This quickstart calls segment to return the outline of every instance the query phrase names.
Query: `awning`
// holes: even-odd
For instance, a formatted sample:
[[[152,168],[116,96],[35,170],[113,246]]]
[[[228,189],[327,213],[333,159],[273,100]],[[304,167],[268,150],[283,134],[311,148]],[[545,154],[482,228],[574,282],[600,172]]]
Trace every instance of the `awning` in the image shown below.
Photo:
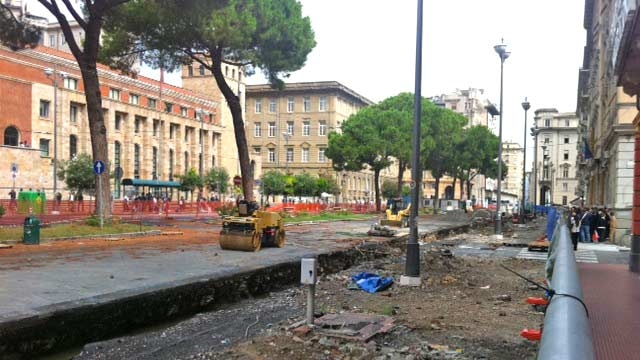
[[[181,187],[181,183],[173,181],[150,180],[142,179],[134,179],[126,178],[121,181],[121,185],[136,186],[145,186],[155,188],[153,187],[160,188],[177,188]]]

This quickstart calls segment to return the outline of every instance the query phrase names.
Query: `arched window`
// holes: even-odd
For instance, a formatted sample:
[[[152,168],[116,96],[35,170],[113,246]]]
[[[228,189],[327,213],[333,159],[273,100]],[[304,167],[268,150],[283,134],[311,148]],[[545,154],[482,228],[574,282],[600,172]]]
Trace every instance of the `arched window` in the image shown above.
[[[70,135],[69,140],[69,159],[73,159],[77,154],[77,136],[75,135]]]
[[[5,129],[4,138],[4,145],[13,146],[18,146],[19,138],[19,134],[18,130],[14,127],[10,126]]]

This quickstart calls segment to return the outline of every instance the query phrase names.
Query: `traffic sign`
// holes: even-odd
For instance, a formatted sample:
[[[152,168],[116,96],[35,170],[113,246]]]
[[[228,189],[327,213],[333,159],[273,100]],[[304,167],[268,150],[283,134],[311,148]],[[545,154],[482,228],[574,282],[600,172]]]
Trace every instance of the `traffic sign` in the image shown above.
[[[105,169],[105,165],[103,161],[99,160],[96,160],[93,167],[96,175],[100,175],[100,174],[104,173]]]
[[[19,168],[18,169],[18,164],[14,163],[12,163],[11,166],[11,172],[13,173],[17,173]]]

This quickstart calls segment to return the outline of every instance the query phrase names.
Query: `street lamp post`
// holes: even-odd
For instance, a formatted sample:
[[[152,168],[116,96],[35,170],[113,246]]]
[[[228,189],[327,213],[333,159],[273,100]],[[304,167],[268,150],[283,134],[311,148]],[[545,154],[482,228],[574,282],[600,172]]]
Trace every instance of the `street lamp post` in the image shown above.
[[[530,128],[531,134],[534,138],[534,152],[533,175],[533,200],[532,202],[534,206],[534,215],[535,213],[535,207],[537,204],[537,187],[538,177],[537,173],[538,169],[537,156],[538,136],[539,130],[536,125]]]
[[[201,126],[200,129],[200,135],[199,139],[200,143],[200,155],[199,168],[200,176],[203,181],[204,177],[204,131],[203,127],[204,121],[204,117],[205,113],[202,109],[198,109],[196,112],[199,118]]]
[[[500,58],[500,93],[499,126],[499,142],[498,165],[497,194],[497,207],[496,230],[495,228],[496,235],[502,235],[501,193],[502,161],[502,130],[503,108],[503,66],[505,61],[509,56],[511,52],[508,52],[505,44],[494,45],[494,49]]]
[[[57,139],[58,126],[57,107],[58,77],[59,75],[64,80],[66,77],[66,73],[59,72],[57,69],[57,64],[54,64],[54,69],[46,68],[44,71],[47,77],[51,79],[54,88],[53,111],[53,178],[53,196],[55,197],[57,190],[57,179],[58,161],[57,152],[58,154]]]
[[[291,134],[285,131],[286,132],[282,132],[282,134],[285,140],[285,160],[286,172],[288,175],[289,171],[289,167],[288,150],[288,144],[290,137],[291,139]]]
[[[527,112],[530,108],[530,104],[525,96],[525,100],[522,103],[522,107],[525,111],[524,126],[524,134],[523,157],[523,163],[522,196],[522,205],[520,213],[520,223],[523,224],[526,222],[525,217],[526,193],[526,155],[527,147],[526,149],[527,137]]]

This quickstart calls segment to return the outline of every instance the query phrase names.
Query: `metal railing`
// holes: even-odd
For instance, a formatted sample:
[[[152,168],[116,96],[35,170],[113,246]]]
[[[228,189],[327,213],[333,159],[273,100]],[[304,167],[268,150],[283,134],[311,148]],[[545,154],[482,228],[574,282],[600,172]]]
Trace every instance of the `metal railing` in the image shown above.
[[[591,328],[587,308],[583,301],[583,295],[569,230],[562,212],[558,211],[556,216],[549,216],[549,222],[556,222],[551,239],[547,264],[547,278],[552,296],[546,310],[538,359],[543,360],[559,359],[566,360],[590,360],[595,358]]]

